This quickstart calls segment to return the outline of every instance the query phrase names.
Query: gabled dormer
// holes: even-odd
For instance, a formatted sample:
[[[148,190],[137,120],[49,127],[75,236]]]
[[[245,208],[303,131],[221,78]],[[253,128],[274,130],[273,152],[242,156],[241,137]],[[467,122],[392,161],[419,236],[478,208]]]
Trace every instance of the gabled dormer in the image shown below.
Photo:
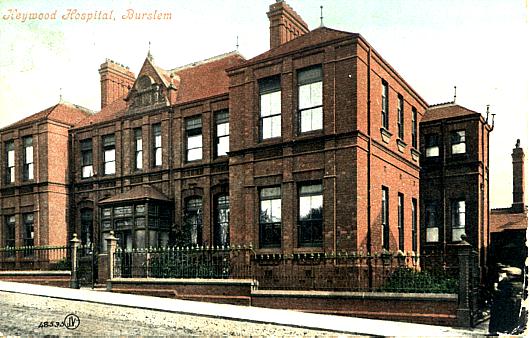
[[[180,80],[177,76],[171,74],[155,65],[153,61],[153,58],[149,52],[146,58],[137,78],[125,99],[128,102],[129,112],[134,113],[140,111],[144,111],[169,106],[174,101]]]

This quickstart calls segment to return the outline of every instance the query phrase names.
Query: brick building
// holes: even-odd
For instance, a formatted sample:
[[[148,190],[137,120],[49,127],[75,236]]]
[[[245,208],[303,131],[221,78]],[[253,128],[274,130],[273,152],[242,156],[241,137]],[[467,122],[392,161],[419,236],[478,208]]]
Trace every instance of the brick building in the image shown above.
[[[422,229],[421,243],[422,249],[428,252],[438,252],[449,253],[460,240],[462,235],[466,235],[468,241],[479,254],[480,265],[485,267],[489,238],[489,134],[492,128],[481,114],[453,103],[430,106],[420,124],[422,173],[420,189],[421,193]]]
[[[56,105],[21,120],[0,130],[0,152],[2,153],[0,187],[0,214],[1,220],[0,235],[1,247],[52,245],[64,245],[67,240],[67,234],[69,187],[68,165],[69,143],[69,130],[77,123],[92,113],[84,108],[61,101]]]
[[[526,242],[528,223],[528,210],[525,198],[525,188],[524,167],[525,155],[518,139],[512,154],[513,174],[512,178],[513,196],[512,205],[508,208],[496,208],[491,210],[490,219],[491,246],[490,251],[490,256],[492,260],[489,265],[493,267],[495,263],[500,263],[518,267],[522,269],[525,267],[525,261],[528,256],[528,248]]]
[[[63,144],[47,151],[62,149],[63,158],[54,160],[53,171],[63,172],[64,204],[55,204],[64,215],[64,223],[57,221],[55,225],[68,232],[79,234],[83,243],[94,243],[104,251],[104,238],[112,229],[118,235],[122,247],[137,248],[170,244],[251,244],[260,253],[361,251],[365,252],[398,251],[419,251],[420,241],[425,242],[425,232],[420,231],[421,179],[438,179],[428,173],[438,170],[425,155],[421,127],[432,132],[449,121],[466,130],[465,140],[473,140],[465,154],[468,172],[483,171],[476,175],[476,189],[466,190],[466,210],[476,210],[476,217],[466,213],[466,234],[476,233],[475,243],[487,243],[488,207],[487,160],[489,127],[477,112],[472,116],[453,109],[442,116],[425,102],[361,35],[322,27],[310,31],[302,18],[285,1],[277,1],[269,7],[271,49],[247,61],[236,51],[169,70],[160,69],[149,53],[137,76],[124,66],[109,60],[101,65],[101,112],[87,115],[79,109],[80,118],[65,126]],[[22,140],[16,135],[7,133],[7,128],[2,131],[2,140]],[[2,183],[2,201],[11,189]],[[7,226],[5,216],[2,230],[4,245]],[[2,203],[3,217],[11,210]],[[20,208],[19,202],[10,202],[13,208]]]

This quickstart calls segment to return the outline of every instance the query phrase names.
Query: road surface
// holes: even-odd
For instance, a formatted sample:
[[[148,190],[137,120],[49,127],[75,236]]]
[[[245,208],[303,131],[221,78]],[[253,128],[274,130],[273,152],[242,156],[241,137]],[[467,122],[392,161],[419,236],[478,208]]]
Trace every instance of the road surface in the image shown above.
[[[144,336],[190,335],[213,336],[294,336],[307,335],[316,336],[337,335],[337,333],[274,325],[252,323],[222,319],[187,315],[92,303],[5,292],[0,292],[0,336],[13,335],[17,336],[36,335],[71,335],[94,336],[108,335],[117,336],[129,335]]]

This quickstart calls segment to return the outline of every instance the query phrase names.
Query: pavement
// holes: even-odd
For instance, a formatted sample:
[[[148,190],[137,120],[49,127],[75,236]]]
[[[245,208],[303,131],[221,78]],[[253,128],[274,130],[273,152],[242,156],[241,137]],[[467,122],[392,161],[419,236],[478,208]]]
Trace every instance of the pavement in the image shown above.
[[[327,331],[350,335],[399,336],[474,336],[487,334],[487,325],[483,325],[470,329],[389,321],[308,313],[294,311],[222,304],[218,304],[117,293],[87,289],[73,289],[0,281],[0,291],[53,298],[151,310],[173,313],[258,323],[280,325],[305,329]]]

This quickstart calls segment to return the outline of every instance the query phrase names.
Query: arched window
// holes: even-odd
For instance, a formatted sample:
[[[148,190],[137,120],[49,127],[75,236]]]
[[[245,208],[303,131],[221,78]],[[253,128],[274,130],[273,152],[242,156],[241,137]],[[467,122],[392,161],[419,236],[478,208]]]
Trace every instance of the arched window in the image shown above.
[[[219,245],[221,246],[229,244],[229,214],[230,210],[229,201],[229,196],[225,194],[221,195],[218,195],[215,201],[215,214],[214,241],[215,245]]]
[[[188,235],[189,244],[193,245],[202,244],[202,197],[192,197],[187,200],[185,208],[185,222],[186,228]]]

